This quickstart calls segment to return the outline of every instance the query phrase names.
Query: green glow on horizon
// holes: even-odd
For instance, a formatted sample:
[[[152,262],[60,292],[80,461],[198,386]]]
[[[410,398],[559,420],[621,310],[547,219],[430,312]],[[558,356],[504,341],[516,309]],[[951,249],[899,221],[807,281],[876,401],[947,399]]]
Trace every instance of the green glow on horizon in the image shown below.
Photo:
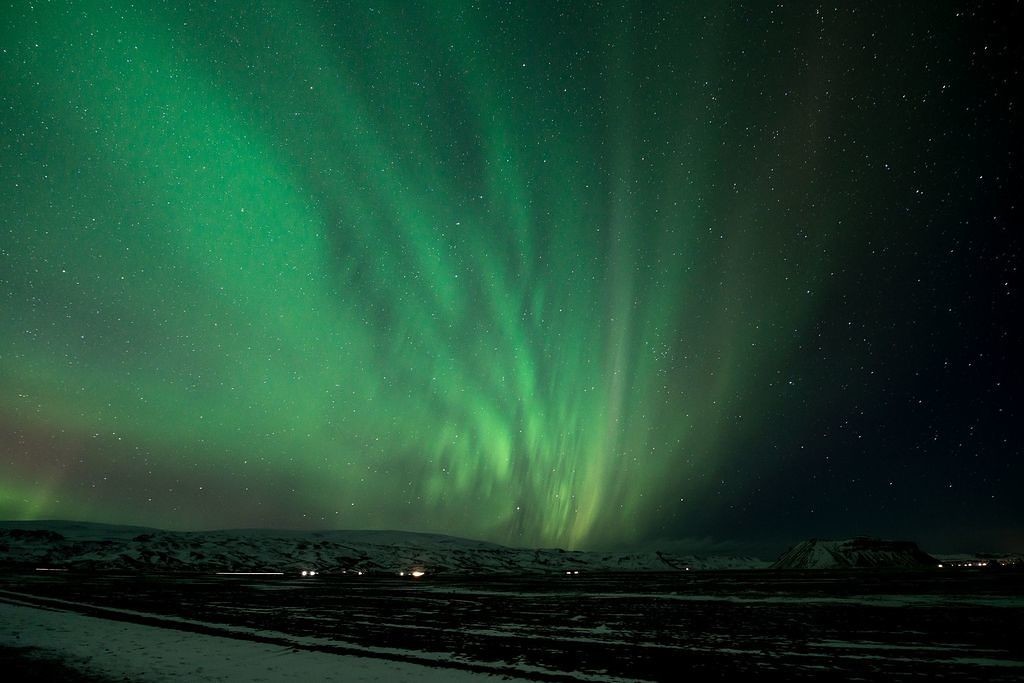
[[[9,447],[0,516],[54,517],[84,515],[169,527],[261,525],[399,528],[444,531],[503,542],[576,547],[616,543],[643,534],[667,502],[699,494],[729,457],[730,437],[753,384],[785,365],[791,346],[779,333],[810,321],[817,300],[780,293],[801,290],[796,263],[812,252],[826,270],[827,232],[799,241],[768,230],[747,196],[724,183],[763,185],[764,161],[738,171],[713,124],[723,94],[709,92],[716,38],[677,61],[694,66],[659,86],[640,78],[629,40],[604,20],[587,56],[522,48],[541,19],[524,18],[512,38],[481,12],[448,4],[430,11],[396,4],[353,10],[353,26],[329,22],[304,3],[238,4],[195,12],[89,3],[19,10],[6,24],[0,68],[12,77],[3,124],[19,132],[16,187],[3,198],[6,229],[19,234],[2,322],[0,418],[36,445]],[[123,485],[68,476],[77,461]],[[42,451],[58,454],[46,469],[25,459]]]

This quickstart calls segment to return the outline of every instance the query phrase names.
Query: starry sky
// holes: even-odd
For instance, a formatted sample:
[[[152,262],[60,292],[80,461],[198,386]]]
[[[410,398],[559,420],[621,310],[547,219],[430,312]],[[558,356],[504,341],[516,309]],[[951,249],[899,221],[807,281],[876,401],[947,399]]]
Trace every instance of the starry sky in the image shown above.
[[[16,2],[0,11],[0,519],[65,518],[187,529],[236,527],[389,528],[448,533],[516,545],[585,548],[783,544],[814,536],[870,534],[917,539],[933,550],[1024,548],[1020,333],[1019,99],[1020,55],[1009,28],[1019,3],[453,2]]]

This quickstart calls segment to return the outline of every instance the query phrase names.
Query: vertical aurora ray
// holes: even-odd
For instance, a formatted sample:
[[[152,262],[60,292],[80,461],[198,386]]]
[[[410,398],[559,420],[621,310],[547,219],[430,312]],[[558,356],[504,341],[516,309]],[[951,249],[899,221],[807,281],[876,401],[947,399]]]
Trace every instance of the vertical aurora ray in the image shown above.
[[[845,291],[835,265],[861,246],[837,220],[847,201],[813,160],[827,132],[798,148],[793,131],[827,130],[830,116],[762,97],[781,89],[799,60],[744,40],[744,21],[694,8],[513,7],[484,9],[461,3],[392,3],[335,7],[328,3],[228,2],[211,7],[89,2],[24,5],[3,20],[3,189],[0,193],[4,258],[0,372],[0,517],[90,516],[172,527],[255,525],[433,529],[523,545],[604,546],[657,535],[667,515],[678,530],[693,509],[672,506],[708,497],[711,481],[748,466],[736,459],[758,425],[741,422],[754,406],[780,401],[775,387],[831,291]],[[751,75],[728,89],[715,84],[740,60]],[[814,98],[826,87],[808,74],[797,95]]]

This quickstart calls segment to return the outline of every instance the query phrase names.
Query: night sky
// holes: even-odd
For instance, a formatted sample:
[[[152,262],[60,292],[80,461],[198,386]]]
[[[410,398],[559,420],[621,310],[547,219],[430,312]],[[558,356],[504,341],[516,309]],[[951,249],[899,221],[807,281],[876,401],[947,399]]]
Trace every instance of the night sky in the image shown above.
[[[649,544],[751,547],[857,534],[911,538],[931,549],[1024,549],[1021,379],[1020,103],[1021,47],[1010,27],[1021,3],[878,3],[488,2],[13,2],[0,9],[0,519],[67,518],[188,529],[236,527],[391,528],[447,533],[517,545],[607,548]]]

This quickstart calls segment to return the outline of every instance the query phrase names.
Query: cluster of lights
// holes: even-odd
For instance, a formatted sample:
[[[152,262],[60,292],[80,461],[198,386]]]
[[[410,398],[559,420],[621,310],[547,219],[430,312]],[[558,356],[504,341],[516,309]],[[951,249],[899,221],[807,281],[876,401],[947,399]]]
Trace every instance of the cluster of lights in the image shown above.
[[[404,578],[407,574],[414,578],[419,578],[425,575],[425,571],[417,569],[418,570],[412,570],[407,573],[403,571],[399,572],[399,576]]]
[[[579,570],[566,570],[565,573],[567,575],[579,575]]]
[[[952,567],[976,567],[980,568],[989,566],[989,561],[979,561],[977,562],[966,562],[950,563],[949,566]],[[947,565],[943,564],[938,564],[938,568],[943,568]],[[1005,565],[1006,563],[1000,561],[999,565]]]
[[[301,576],[305,577],[309,577],[316,576],[318,572],[313,570],[302,570],[301,575]]]

